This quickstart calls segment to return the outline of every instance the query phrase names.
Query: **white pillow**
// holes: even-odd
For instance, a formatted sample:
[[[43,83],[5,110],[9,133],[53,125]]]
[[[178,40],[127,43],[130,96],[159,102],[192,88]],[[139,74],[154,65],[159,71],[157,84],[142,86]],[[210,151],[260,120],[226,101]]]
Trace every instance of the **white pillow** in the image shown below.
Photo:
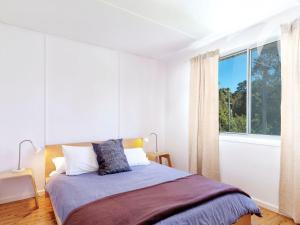
[[[92,146],[68,146],[64,145],[62,146],[66,164],[66,175],[77,175],[90,172],[97,171],[99,166],[97,161],[95,152],[94,151]]]
[[[150,163],[146,155],[146,154],[142,148],[132,148],[130,149],[124,149],[125,154],[128,162],[129,166],[148,165],[150,164]]]
[[[49,177],[53,177],[54,176],[59,175],[59,172],[58,174],[55,170],[53,171],[49,174]]]
[[[54,163],[56,170],[55,168],[55,172],[59,174],[64,173],[66,172],[66,168],[65,159],[64,157],[56,157],[52,159],[53,164]]]

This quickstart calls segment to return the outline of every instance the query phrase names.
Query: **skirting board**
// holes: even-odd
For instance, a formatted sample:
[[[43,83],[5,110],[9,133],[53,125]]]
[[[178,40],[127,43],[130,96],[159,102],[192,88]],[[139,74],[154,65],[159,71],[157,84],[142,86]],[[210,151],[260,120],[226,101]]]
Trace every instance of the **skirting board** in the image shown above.
[[[279,209],[278,206],[265,202],[255,198],[252,198],[258,206],[260,206],[274,212],[279,213]]]
[[[34,193],[32,193],[30,194],[17,195],[1,198],[0,200],[0,204],[3,204],[16,201],[22,200],[30,198],[34,198]],[[45,192],[44,189],[38,191],[38,194],[41,195]]]
[[[262,207],[271,211],[279,214],[286,217],[291,218],[291,216],[289,215],[287,215],[279,211],[279,206],[273,205],[257,199],[253,198],[252,198],[256,203],[257,205]]]

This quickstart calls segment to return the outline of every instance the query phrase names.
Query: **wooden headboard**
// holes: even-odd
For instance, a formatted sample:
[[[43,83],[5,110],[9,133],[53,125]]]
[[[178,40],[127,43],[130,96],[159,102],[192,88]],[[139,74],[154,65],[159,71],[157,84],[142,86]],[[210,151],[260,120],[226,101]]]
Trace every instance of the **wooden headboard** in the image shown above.
[[[101,142],[83,142],[81,143],[74,143],[60,144],[50,145],[46,145],[45,150],[45,175],[46,181],[49,176],[50,173],[54,170],[55,170],[55,167],[52,161],[53,158],[63,156],[62,145],[79,146],[90,146],[91,144],[92,143],[99,143]],[[132,139],[123,139],[123,144],[124,148],[136,148],[143,147],[143,139],[141,138],[136,138]]]

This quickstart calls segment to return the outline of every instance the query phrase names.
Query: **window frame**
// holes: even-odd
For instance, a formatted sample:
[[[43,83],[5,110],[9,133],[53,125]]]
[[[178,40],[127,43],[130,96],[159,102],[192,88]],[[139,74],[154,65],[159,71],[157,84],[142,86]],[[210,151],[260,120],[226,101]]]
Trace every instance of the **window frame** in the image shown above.
[[[227,131],[229,132],[218,132],[221,134],[228,134],[245,135],[258,136],[262,136],[279,137],[280,135],[259,134],[257,134],[251,133],[251,112],[252,114],[251,107],[251,96],[252,92],[251,87],[251,60],[252,60],[251,56],[251,52],[252,50],[269,44],[274,43],[280,44],[280,39],[278,38],[274,38],[267,41],[265,41],[261,44],[255,44],[249,45],[246,47],[238,49],[240,50],[229,51],[231,52],[220,56],[219,58],[219,62],[222,60],[241,54],[246,53],[247,60],[245,61],[247,62],[246,69],[246,85],[247,89],[246,94],[246,131],[245,133],[233,132]]]

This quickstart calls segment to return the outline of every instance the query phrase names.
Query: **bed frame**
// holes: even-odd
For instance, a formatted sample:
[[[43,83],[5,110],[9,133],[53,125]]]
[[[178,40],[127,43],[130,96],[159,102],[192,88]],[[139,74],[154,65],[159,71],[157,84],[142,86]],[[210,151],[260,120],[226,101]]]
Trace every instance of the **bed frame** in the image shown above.
[[[45,148],[45,174],[46,184],[49,178],[49,175],[54,169],[55,171],[55,167],[52,161],[53,158],[63,156],[62,145],[79,146],[90,146],[92,142],[81,142],[83,143],[71,143],[63,144],[47,145]],[[143,147],[143,139],[141,138],[136,138],[132,139],[123,139],[123,144],[124,148],[138,148]],[[251,215],[245,215],[239,219],[237,223],[233,224],[236,225],[251,225]],[[57,215],[55,207],[54,208],[52,203],[53,210],[55,215],[56,221],[58,225],[62,225],[62,222]],[[45,197],[48,197],[47,193]],[[94,143],[100,143],[98,142],[93,142]],[[50,200],[51,202],[51,197]]]

